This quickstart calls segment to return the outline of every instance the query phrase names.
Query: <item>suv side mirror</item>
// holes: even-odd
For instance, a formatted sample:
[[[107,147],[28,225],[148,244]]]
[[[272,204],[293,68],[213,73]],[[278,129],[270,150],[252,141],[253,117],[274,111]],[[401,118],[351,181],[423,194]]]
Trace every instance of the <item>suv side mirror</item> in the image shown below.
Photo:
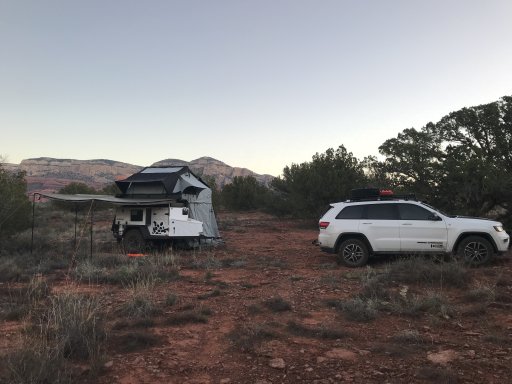
[[[441,221],[442,219],[437,214],[433,213],[427,218],[431,221]]]

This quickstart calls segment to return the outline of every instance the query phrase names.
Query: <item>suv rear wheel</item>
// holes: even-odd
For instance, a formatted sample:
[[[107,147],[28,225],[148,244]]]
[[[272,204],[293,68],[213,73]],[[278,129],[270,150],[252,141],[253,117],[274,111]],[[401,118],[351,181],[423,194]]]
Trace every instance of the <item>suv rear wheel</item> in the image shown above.
[[[353,239],[348,239],[342,242],[338,249],[337,262],[351,268],[360,267],[366,264],[368,260],[369,256],[369,252],[367,247],[365,243],[360,239],[352,238]]]
[[[494,251],[492,246],[489,241],[484,238],[480,236],[469,236],[462,240],[458,247],[457,253],[466,263],[471,265],[478,266],[486,263],[493,257]]]

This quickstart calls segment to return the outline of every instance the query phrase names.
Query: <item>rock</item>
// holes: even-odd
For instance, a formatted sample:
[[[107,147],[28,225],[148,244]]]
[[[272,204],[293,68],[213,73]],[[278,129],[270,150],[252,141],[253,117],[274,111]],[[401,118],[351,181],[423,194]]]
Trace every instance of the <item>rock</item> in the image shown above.
[[[325,357],[323,357],[319,356],[319,358],[318,356],[316,360],[317,362],[318,363],[322,363],[327,360]]]
[[[285,361],[281,358],[275,358],[271,360],[270,359],[269,365],[270,367],[278,369],[284,369],[286,366]]]
[[[107,362],[104,364],[105,369],[106,368],[111,368],[113,365],[113,361],[111,360]]]
[[[454,360],[458,357],[458,353],[456,351],[452,350],[444,350],[436,353],[432,352],[427,353],[427,359],[432,362],[436,364],[445,365]]]
[[[231,383],[231,379],[229,378],[225,378],[221,379],[219,383],[222,384],[227,384]]]
[[[357,354],[353,352],[346,349],[340,348],[336,348],[326,352],[325,356],[328,358],[335,359],[339,359],[349,361],[353,361],[357,360],[358,356]]]

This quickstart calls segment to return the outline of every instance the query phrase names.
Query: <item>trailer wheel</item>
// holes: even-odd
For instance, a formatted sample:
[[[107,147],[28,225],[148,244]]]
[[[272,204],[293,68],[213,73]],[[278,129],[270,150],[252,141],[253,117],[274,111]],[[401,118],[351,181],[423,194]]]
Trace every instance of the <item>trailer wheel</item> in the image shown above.
[[[142,253],[145,249],[145,241],[140,231],[136,229],[132,229],[127,231],[123,238],[123,248],[126,253]]]

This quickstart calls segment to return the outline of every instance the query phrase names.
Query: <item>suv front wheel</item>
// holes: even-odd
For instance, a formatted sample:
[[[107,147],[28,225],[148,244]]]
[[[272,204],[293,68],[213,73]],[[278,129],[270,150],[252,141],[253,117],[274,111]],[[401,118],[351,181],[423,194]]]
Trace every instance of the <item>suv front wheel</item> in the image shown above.
[[[492,257],[494,253],[493,248],[489,241],[484,238],[480,236],[469,236],[462,240],[458,247],[457,253],[466,263],[470,265],[477,266],[487,263]]]
[[[360,239],[352,238],[342,242],[338,249],[337,262],[351,268],[357,267],[361,267],[367,263],[369,257],[369,253],[368,248],[364,242]]]

